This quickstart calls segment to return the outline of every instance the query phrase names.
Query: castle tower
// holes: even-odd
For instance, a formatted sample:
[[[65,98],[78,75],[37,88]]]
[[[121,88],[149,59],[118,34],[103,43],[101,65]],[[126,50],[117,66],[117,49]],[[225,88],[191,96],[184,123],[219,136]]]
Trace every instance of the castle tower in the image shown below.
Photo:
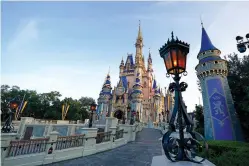
[[[157,86],[155,90],[155,92],[153,97],[154,101],[153,105],[154,105],[152,112],[152,114],[153,118],[152,118],[154,122],[157,121],[159,121],[158,117],[159,119],[159,116],[158,115],[160,111],[160,104],[161,94],[159,86]]]
[[[153,70],[152,65],[152,61],[150,49],[149,48],[149,52],[148,61],[147,72],[151,72],[152,74]]]
[[[141,29],[140,22],[139,20],[139,27],[138,34],[135,45],[136,49],[135,62],[135,76],[138,76],[140,80],[141,82],[142,80],[142,76],[143,72],[144,62],[142,54],[143,40]],[[139,76],[138,74],[139,72]]]
[[[136,80],[135,79],[135,84],[133,86],[133,90],[131,94],[132,98],[132,111],[137,113],[137,112],[139,113],[139,117],[138,117],[140,121],[141,121],[145,120],[143,118],[143,105],[142,103],[143,99],[143,95],[142,90],[143,86],[141,85],[140,74],[141,73],[137,73]]]
[[[111,89],[112,90],[111,84],[110,77],[109,73],[108,73],[104,83],[101,91],[99,95],[98,102],[98,109],[99,107],[98,111],[101,116],[101,119],[105,119],[106,115],[110,113],[111,105],[110,107],[111,103],[112,95]]]
[[[123,58],[122,59],[119,67],[120,69],[120,74],[118,75],[122,76],[124,71],[124,67],[125,69]]]
[[[240,124],[236,116],[236,112],[233,103],[232,95],[231,94],[227,79],[227,75],[228,71],[227,66],[227,61],[220,57],[221,51],[214,46],[208,36],[203,26],[202,27],[202,32],[201,47],[197,57],[200,63],[196,66],[197,76],[200,81],[202,92],[203,101],[204,107],[204,115],[205,137],[208,140],[236,140],[238,141],[243,139],[241,133]]]

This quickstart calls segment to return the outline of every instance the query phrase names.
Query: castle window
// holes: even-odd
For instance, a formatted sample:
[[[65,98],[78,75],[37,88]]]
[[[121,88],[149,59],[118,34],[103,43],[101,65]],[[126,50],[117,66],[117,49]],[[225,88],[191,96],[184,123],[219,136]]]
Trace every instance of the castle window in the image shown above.
[[[206,66],[206,63],[203,63],[203,66]]]
[[[218,64],[218,61],[215,61],[214,64]]]
[[[144,84],[145,89],[147,85],[145,81]]]

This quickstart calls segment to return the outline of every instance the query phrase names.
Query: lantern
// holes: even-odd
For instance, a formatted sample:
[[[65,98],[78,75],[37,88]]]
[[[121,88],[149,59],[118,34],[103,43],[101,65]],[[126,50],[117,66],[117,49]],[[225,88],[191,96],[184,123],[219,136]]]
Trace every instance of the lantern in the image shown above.
[[[183,42],[177,39],[175,41],[174,36],[172,31],[172,37],[171,41],[167,40],[169,41],[159,50],[160,54],[160,55],[164,60],[165,66],[168,74],[176,75],[185,72],[186,68],[186,59],[187,55],[189,52],[189,44]]]
[[[97,104],[93,103],[92,103],[90,107],[91,112],[92,111],[95,111],[97,106]]]

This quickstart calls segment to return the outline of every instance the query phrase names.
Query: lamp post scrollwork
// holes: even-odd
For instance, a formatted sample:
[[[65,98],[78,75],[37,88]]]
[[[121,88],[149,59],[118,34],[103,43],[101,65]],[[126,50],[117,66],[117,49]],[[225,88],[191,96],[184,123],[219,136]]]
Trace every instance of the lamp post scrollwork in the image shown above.
[[[171,117],[169,121],[169,130],[163,135],[162,143],[165,154],[168,159],[174,162],[179,161],[191,161],[197,163],[203,162],[206,158],[199,158],[194,157],[197,155],[196,151],[204,147],[207,153],[207,145],[203,137],[198,133],[193,131],[193,123],[189,116],[188,116],[187,112],[182,96],[182,92],[185,91],[188,86],[186,82],[180,82],[181,77],[182,75],[187,76],[186,67],[186,59],[189,52],[189,44],[174,38],[173,31],[172,33],[172,37],[163,47],[159,49],[160,56],[163,58],[167,72],[167,76],[172,76],[175,83],[170,83],[169,88],[169,92],[175,92],[175,104],[174,109],[172,112]],[[179,136],[174,123],[177,115],[179,130]],[[190,137],[185,137],[188,136],[184,134],[184,123],[186,126],[186,132],[192,136]],[[204,144],[202,146],[201,143],[203,140]],[[164,111],[164,116],[166,113]],[[197,138],[202,138],[198,140]]]
[[[13,99],[9,102],[8,107],[7,117],[5,122],[1,130],[2,133],[9,133],[14,131],[14,126],[12,124],[12,119],[13,115],[18,107],[19,107],[20,103],[20,99],[17,97]]]
[[[96,111],[97,104],[93,103],[92,103],[90,107],[91,113],[89,124],[89,128],[92,128],[93,122],[93,117],[94,111]]]

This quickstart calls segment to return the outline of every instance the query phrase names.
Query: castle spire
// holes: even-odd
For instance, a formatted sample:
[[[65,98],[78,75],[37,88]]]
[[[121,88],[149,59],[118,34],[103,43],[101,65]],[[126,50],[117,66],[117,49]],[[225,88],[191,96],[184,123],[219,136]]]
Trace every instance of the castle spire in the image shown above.
[[[149,52],[148,63],[152,64],[152,61],[150,48],[149,47]]]
[[[147,71],[153,72],[152,65],[152,61],[150,47],[149,49],[149,53],[148,60],[148,64]]]
[[[202,32],[201,47],[199,53],[199,54],[206,51],[211,50],[218,50],[212,43],[204,27],[203,26],[203,22],[201,22],[202,26]]]
[[[109,67],[107,76],[110,76],[110,65]]]
[[[141,21],[139,19],[139,26],[138,35],[137,39],[143,39],[142,35],[141,26]]]
[[[123,56],[121,62],[120,66],[124,66]]]
[[[139,73],[141,74],[139,75],[141,78],[142,80],[142,76],[143,72],[145,69],[144,61],[143,56],[142,50],[143,46],[143,41],[140,22],[139,20],[139,25],[138,36],[136,40],[135,46],[136,48],[135,63],[135,72],[136,74]]]

